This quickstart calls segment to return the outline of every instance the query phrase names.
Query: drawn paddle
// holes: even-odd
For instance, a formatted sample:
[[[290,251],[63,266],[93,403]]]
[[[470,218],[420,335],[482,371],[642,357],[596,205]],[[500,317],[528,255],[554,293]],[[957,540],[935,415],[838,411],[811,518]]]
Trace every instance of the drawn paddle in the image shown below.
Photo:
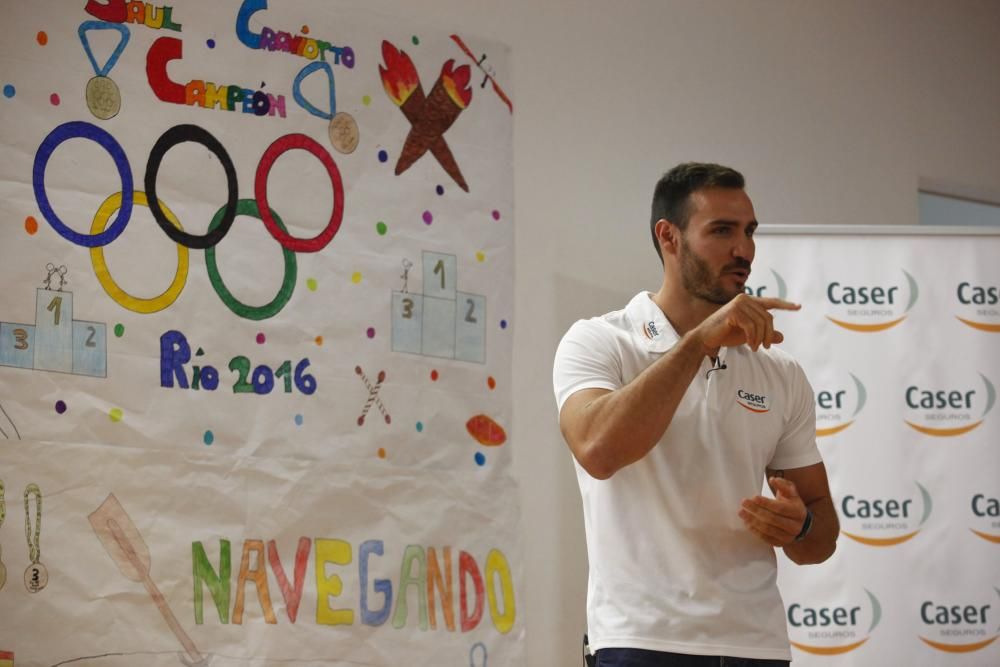
[[[191,639],[180,625],[166,601],[150,576],[151,559],[148,547],[127,513],[113,494],[109,494],[103,503],[88,518],[96,534],[122,574],[132,581],[143,583],[167,624],[181,644],[188,656],[195,665],[207,664]]]

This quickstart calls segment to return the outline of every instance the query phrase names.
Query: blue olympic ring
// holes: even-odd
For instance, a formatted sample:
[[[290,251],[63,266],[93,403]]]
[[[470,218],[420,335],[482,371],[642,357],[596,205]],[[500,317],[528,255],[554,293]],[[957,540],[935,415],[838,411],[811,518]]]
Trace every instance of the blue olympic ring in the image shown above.
[[[78,245],[90,248],[104,246],[114,241],[124,230],[130,219],[132,211],[134,186],[129,162],[121,145],[106,131],[95,125],[81,121],[72,121],[63,124],[52,130],[39,147],[35,157],[32,175],[33,190],[42,215],[55,231],[68,240]],[[45,175],[48,162],[55,149],[65,141],[72,138],[83,138],[90,139],[104,148],[110,155],[119,173],[121,181],[122,202],[114,221],[107,229],[96,235],[79,233],[67,226],[55,213],[48,199],[45,186]]]

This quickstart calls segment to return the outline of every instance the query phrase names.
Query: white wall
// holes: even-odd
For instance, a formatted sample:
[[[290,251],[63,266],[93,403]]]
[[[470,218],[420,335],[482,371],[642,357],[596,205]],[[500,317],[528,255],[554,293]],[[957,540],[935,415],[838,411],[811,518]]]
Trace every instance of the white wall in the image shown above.
[[[577,666],[584,619],[586,563],[579,497],[569,455],[559,436],[550,379],[551,360],[559,338],[573,320],[620,307],[638,290],[657,287],[661,272],[648,233],[649,202],[654,183],[667,168],[686,160],[719,161],[744,171],[759,219],[764,223],[917,224],[917,186],[1000,203],[1000,2],[993,0],[790,0],[617,2],[428,0],[405,4],[388,0],[352,0],[351,5],[504,42],[512,48],[513,72],[497,73],[512,84],[515,117],[516,290],[513,447],[522,489],[525,559],[520,606],[528,624],[528,663],[533,666]]]

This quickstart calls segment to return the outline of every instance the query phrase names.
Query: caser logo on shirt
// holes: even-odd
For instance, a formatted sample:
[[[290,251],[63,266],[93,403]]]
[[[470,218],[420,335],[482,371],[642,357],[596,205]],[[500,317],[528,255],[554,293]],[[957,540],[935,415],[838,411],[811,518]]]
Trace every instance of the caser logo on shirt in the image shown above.
[[[660,333],[658,330],[654,321],[649,321],[643,325],[643,331],[646,337],[650,339],[654,339],[660,335]]]
[[[756,413],[765,413],[769,411],[770,407],[770,403],[766,395],[748,391],[741,388],[737,390],[737,403],[741,406],[750,411]]]

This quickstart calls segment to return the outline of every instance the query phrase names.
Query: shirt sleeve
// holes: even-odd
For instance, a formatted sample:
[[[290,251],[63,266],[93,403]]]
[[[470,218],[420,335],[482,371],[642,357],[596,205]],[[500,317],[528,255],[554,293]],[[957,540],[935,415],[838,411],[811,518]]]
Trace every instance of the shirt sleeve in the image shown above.
[[[566,400],[574,393],[583,389],[596,388],[615,390],[623,386],[621,363],[621,355],[613,335],[602,321],[598,319],[577,321],[565,335],[557,348],[553,369],[553,384],[556,401],[560,411]]]
[[[812,388],[799,364],[791,360],[792,367],[789,385],[788,403],[790,407],[785,416],[785,427],[768,467],[774,469],[794,469],[823,462],[817,446],[815,429],[816,421],[814,396]]]

